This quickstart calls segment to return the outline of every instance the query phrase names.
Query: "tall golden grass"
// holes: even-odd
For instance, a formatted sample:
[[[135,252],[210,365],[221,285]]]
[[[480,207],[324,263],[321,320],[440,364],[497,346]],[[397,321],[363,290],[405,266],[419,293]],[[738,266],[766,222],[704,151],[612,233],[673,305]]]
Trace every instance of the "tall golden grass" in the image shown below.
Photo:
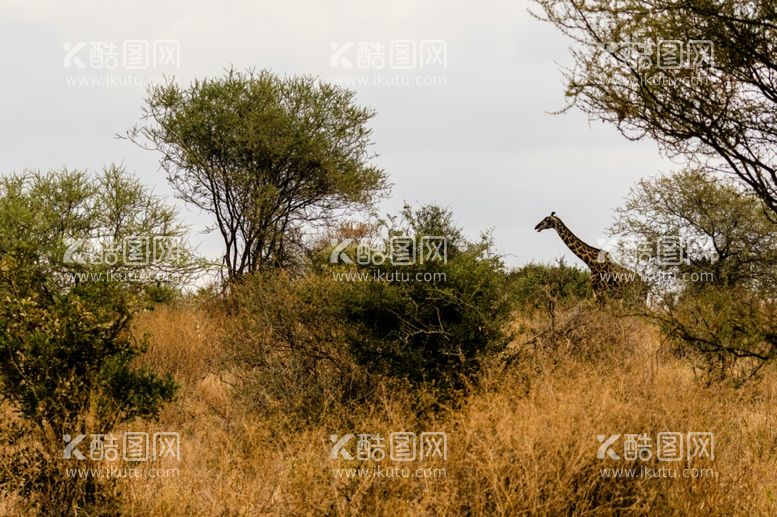
[[[177,468],[177,475],[163,478],[121,479],[117,486],[126,515],[599,515],[622,514],[677,515],[776,515],[777,503],[777,375],[768,371],[763,380],[737,389],[723,385],[704,387],[684,360],[666,351],[657,332],[642,320],[614,317],[594,310],[575,315],[578,321],[574,337],[541,342],[520,333],[505,355],[487,364],[480,383],[457,405],[420,420],[413,410],[413,394],[406,390],[386,387],[356,411],[330,413],[317,426],[296,426],[281,415],[261,418],[235,401],[230,371],[221,342],[225,316],[199,309],[163,307],[140,316],[135,328],[150,335],[150,347],[143,361],[161,372],[172,371],[182,386],[178,400],[164,409],[158,422],[136,422],[125,426],[135,431],[176,431],[181,435],[181,460],[165,464]],[[662,467],[654,458],[645,463],[597,459],[598,435],[644,433],[653,437],[660,431],[715,433],[714,459],[672,465],[710,469],[707,477],[603,479],[601,469],[633,466]],[[447,460],[412,465],[439,469],[434,477],[338,477],[335,469],[369,465],[386,469],[396,464],[387,459],[375,463],[329,459],[330,434],[378,433],[385,437],[396,431],[435,431],[447,433]],[[0,499],[0,515],[21,514],[20,501],[11,494]],[[533,328],[537,321],[519,319],[515,328]]]

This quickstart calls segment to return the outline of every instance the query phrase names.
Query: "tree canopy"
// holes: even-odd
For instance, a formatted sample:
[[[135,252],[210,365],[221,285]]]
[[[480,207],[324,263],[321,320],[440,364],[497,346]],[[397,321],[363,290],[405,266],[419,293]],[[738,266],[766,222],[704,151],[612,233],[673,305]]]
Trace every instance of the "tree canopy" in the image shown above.
[[[308,77],[281,77],[267,71],[241,73],[230,68],[223,77],[196,81],[183,88],[172,81],[150,87],[144,110],[145,125],[132,128],[127,136],[137,143],[162,152],[161,164],[169,180],[181,198],[215,217],[215,225],[225,244],[223,261],[229,280],[236,280],[265,266],[284,266],[292,262],[299,248],[303,226],[331,221],[333,217],[351,209],[366,207],[387,188],[384,171],[370,163],[371,130],[366,125],[375,114],[373,110],[355,105],[354,92]]]
[[[626,253],[624,259],[633,268],[640,271],[645,278],[653,280],[653,287],[688,288],[704,282],[718,288],[741,288],[768,295],[777,291],[777,227],[767,218],[763,204],[753,193],[735,182],[694,170],[686,170],[672,175],[641,179],[632,190],[623,206],[617,210],[618,219],[609,232],[619,237]]]
[[[655,0],[642,1],[630,0],[534,0],[543,10],[542,16],[579,44],[572,52],[575,64],[565,71],[568,99],[593,117],[614,124],[629,138],[653,137],[667,154],[686,158],[694,168],[705,168],[735,175],[756,193],[773,213],[777,213],[777,28],[777,4],[769,0],[752,0],[739,2]]]

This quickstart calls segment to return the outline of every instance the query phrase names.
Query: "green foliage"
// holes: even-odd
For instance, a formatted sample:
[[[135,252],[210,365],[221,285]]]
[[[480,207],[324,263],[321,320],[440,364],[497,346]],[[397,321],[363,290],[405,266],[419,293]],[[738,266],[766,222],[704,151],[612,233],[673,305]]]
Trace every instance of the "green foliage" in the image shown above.
[[[23,430],[31,431],[25,437],[36,436],[35,447],[28,449],[21,447],[24,437],[14,441],[14,475],[6,487],[29,497],[29,504],[52,514],[87,513],[101,514],[114,503],[110,482],[95,477],[71,478],[65,476],[66,460],[62,460],[63,436],[84,433],[107,433],[118,423],[140,417],[156,417],[161,403],[172,400],[176,387],[170,376],[161,378],[145,369],[133,367],[133,360],[144,351],[144,343],[133,338],[128,329],[133,304],[127,292],[110,283],[84,283],[63,294],[52,294],[49,298],[36,295],[37,287],[25,292],[14,292],[14,278],[20,270],[9,268],[6,257],[0,258],[0,393],[24,418]]]
[[[386,188],[384,172],[370,164],[370,130],[366,125],[375,112],[355,105],[353,92],[307,77],[282,78],[267,71],[241,73],[230,68],[224,77],[195,81],[186,88],[172,82],[150,87],[144,113],[147,125],[129,130],[128,138],[162,153],[162,165],[170,182],[182,199],[213,215],[225,245],[224,263],[230,280],[255,272],[263,265],[289,265],[299,255],[301,228],[312,222],[330,221],[343,211],[368,205]]]
[[[84,513],[101,514],[114,503],[108,482],[92,477],[66,478],[62,456],[64,434],[107,433],[118,423],[141,417],[156,417],[161,404],[172,399],[176,386],[171,377],[161,378],[147,370],[133,366],[134,359],[144,351],[145,341],[134,339],[128,325],[138,302],[137,290],[124,282],[87,277],[77,282],[69,273],[106,271],[86,264],[68,264],[64,259],[65,239],[84,236],[113,222],[114,236],[141,230],[143,221],[153,220],[165,226],[169,219],[155,212],[152,206],[135,206],[114,187],[134,185],[113,168],[103,176],[119,182],[103,191],[84,173],[66,171],[44,175],[32,173],[0,180],[0,394],[23,418],[22,430],[35,437],[36,446],[28,450],[20,446],[24,438],[13,439],[20,470],[9,482],[15,485],[9,488],[25,495],[33,506],[52,515]],[[105,195],[113,195],[114,214],[108,214]],[[151,232],[157,227],[153,224],[145,228]]]
[[[293,409],[307,420],[319,418],[334,406],[347,407],[349,403],[368,396],[374,379],[422,384],[445,398],[478,371],[485,355],[502,350],[509,340],[506,328],[512,305],[507,292],[507,280],[501,260],[491,253],[492,243],[487,234],[478,242],[468,242],[454,225],[449,211],[428,205],[416,211],[407,206],[399,217],[382,224],[384,246],[390,246],[390,237],[411,236],[420,255],[426,237],[447,237],[447,248],[437,260],[421,260],[389,268],[390,259],[350,264],[329,264],[332,248],[321,248],[304,275],[296,276],[280,271],[251,276],[234,288],[233,297],[239,311],[227,340],[252,404],[261,409],[288,412]],[[355,257],[356,246],[343,251]]]
[[[676,343],[678,350],[698,367],[707,382],[729,379],[742,383],[775,357],[776,314],[774,301],[777,294],[777,225],[770,220],[767,209],[758,197],[727,181],[698,171],[686,170],[674,175],[641,180],[628,197],[611,232],[620,236],[626,243],[626,256],[633,257],[632,267],[641,270],[644,277],[652,280],[654,295],[650,317],[658,321],[664,334]],[[676,248],[667,257],[666,241]]]
[[[567,305],[581,301],[591,297],[591,291],[590,274],[586,271],[566,265],[562,258],[555,266],[540,264],[529,264],[511,271],[508,276],[511,294],[514,298],[517,306],[526,311],[540,309],[548,313],[552,317],[560,309]]]
[[[771,221],[763,204],[758,197],[727,181],[695,170],[685,170],[676,174],[640,180],[618,212],[619,218],[610,230],[611,234],[619,236],[627,245],[623,251],[633,268],[642,272],[644,277],[651,279],[654,289],[659,292],[701,288],[705,283],[721,288],[743,288],[768,295],[777,291],[777,224]],[[677,260],[666,260],[667,243],[676,247]]]
[[[238,394],[242,402],[260,413],[280,415],[285,419],[306,422],[319,421],[326,413],[350,407],[350,401],[367,396],[369,385],[363,371],[354,363],[344,340],[345,333],[342,309],[346,296],[344,285],[328,276],[315,274],[293,276],[280,269],[268,273],[252,275],[235,288],[233,297],[239,308],[234,318],[230,318],[225,344],[238,368],[235,373],[241,384]]]
[[[777,302],[773,299],[764,299],[751,291],[740,288],[720,289],[712,285],[683,294],[664,311],[657,312],[654,317],[659,321],[662,331],[676,342],[678,352],[687,356],[700,370],[704,381],[708,383],[718,382],[731,379],[738,385],[753,377],[765,365],[777,358]]]
[[[87,414],[108,429],[118,422],[141,416],[155,416],[160,402],[170,400],[174,391],[174,382],[169,378],[160,380],[146,370],[130,368],[133,358],[143,351],[143,343],[137,343],[127,331],[130,314],[130,303],[123,294],[105,284],[81,286],[45,305],[28,298],[6,297],[0,315],[0,374],[4,395],[18,407],[24,416],[41,426],[50,427],[55,435],[76,431],[68,428]]]
[[[445,389],[459,387],[464,379],[477,371],[485,354],[501,350],[509,340],[504,328],[511,308],[506,288],[506,277],[501,260],[491,253],[492,243],[489,235],[484,235],[480,242],[467,242],[461,235],[461,231],[454,226],[449,212],[434,206],[426,206],[415,212],[406,206],[400,220],[392,223],[388,235],[414,235],[416,250],[423,250],[423,237],[438,236],[447,237],[447,260],[417,260],[411,265],[388,267],[389,263],[357,265],[354,272],[377,278],[384,274],[383,281],[355,281],[348,284],[343,306],[344,317],[347,324],[345,338],[356,361],[370,372],[398,377],[416,383],[430,383]]]
[[[329,264],[332,247],[321,248],[305,273],[296,276],[280,270],[246,278],[233,292],[239,311],[226,341],[234,354],[248,398],[259,409],[300,415],[306,420],[316,420],[335,407],[349,407],[349,403],[367,397],[378,378],[392,382],[422,384],[446,399],[478,371],[485,355],[502,350],[508,341],[507,322],[512,310],[502,260],[491,254],[492,242],[487,234],[478,242],[467,242],[453,224],[450,212],[432,205],[415,211],[406,206],[401,215],[382,225],[383,244],[389,246],[391,237],[411,235],[419,254],[425,237],[447,237],[447,248],[437,260],[417,260],[412,264],[390,266],[390,259],[350,264]],[[355,245],[343,252],[356,257]],[[383,246],[372,247],[376,257]]]
[[[153,304],[170,304],[181,297],[181,292],[177,289],[171,286],[160,283],[144,286],[144,293],[145,297],[153,308]]]
[[[95,176],[82,171],[61,170],[44,173],[29,171],[0,179],[0,254],[17,264],[17,274],[13,281],[17,289],[23,290],[34,282],[39,289],[49,293],[65,292],[80,282],[96,280],[119,283],[140,293],[144,286],[162,284],[177,288],[203,268],[183,242],[185,229],[178,220],[174,209],[166,205],[146,187],[119,167],[111,165]],[[140,260],[134,260],[125,252],[132,241],[139,244]],[[33,273],[40,276],[35,279],[24,276]],[[170,243],[175,243],[175,250],[170,250]]]

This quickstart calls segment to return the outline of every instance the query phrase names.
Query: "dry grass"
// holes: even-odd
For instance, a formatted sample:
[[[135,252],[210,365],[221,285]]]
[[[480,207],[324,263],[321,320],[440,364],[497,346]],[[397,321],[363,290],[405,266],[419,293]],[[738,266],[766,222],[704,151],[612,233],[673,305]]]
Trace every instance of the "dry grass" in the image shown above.
[[[132,430],[163,430],[180,432],[182,448],[178,477],[119,481],[124,511],[129,515],[348,515],[352,514],[393,515],[533,515],[641,513],[655,515],[777,515],[777,415],[777,374],[768,371],[764,380],[738,389],[722,386],[706,388],[696,380],[686,362],[661,351],[657,333],[639,320],[615,320],[590,311],[570,330],[543,344],[519,336],[511,350],[512,362],[496,361],[487,367],[482,384],[460,406],[419,422],[412,409],[412,395],[402,390],[382,390],[374,401],[349,415],[333,414],[313,428],[295,428],[284,418],[261,419],[234,402],[219,343],[224,317],[190,309],[166,308],[141,315],[136,328],[150,334],[152,342],[145,360],[158,371],[172,371],[183,386],[179,399],[164,410],[159,422],[129,424]],[[329,434],[422,431],[446,431],[448,438],[448,459],[427,467],[445,468],[445,475],[434,479],[337,478],[332,469],[353,466],[353,462],[328,460]],[[646,433],[653,436],[660,431],[709,431],[715,435],[715,460],[693,464],[715,470],[716,478],[602,479],[599,468],[629,466],[629,462],[596,459],[597,434]],[[10,497],[0,498],[0,514],[13,514],[18,502]],[[385,468],[393,464],[386,459],[378,465]],[[537,322],[523,321],[531,329]],[[653,460],[644,465],[661,467]]]

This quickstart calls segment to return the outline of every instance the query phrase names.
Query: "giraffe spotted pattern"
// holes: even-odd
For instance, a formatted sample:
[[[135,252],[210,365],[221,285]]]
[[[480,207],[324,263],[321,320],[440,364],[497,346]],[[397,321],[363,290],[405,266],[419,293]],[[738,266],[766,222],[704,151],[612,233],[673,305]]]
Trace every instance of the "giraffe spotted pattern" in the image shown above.
[[[625,299],[644,303],[647,295],[647,286],[638,274],[616,263],[606,251],[589,245],[573,234],[553,211],[550,216],[545,217],[534,229],[539,232],[548,229],[555,229],[559,236],[569,249],[588,266],[591,272],[591,282],[594,295],[598,302],[603,303],[608,299]]]

